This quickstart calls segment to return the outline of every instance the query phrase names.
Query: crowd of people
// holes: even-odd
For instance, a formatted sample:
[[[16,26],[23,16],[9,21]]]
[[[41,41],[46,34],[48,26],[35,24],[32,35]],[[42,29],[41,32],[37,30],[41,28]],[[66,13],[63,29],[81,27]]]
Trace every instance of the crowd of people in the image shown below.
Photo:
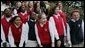
[[[58,1],[57,3],[53,5],[53,2],[51,1],[18,1],[16,2],[15,2],[14,6],[10,7],[10,6],[4,9],[4,11],[2,11],[1,16],[1,47],[84,47],[84,20],[79,17],[81,17],[80,14],[81,10],[80,12],[78,9],[73,10],[71,14],[71,17],[68,21],[67,19],[67,15],[63,10],[64,4],[63,6],[62,1]]]

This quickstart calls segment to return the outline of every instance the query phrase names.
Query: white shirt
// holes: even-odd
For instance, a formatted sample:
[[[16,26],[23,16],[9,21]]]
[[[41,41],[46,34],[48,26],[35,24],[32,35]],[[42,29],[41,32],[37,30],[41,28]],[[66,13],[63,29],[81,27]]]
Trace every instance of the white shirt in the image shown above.
[[[2,42],[5,42],[6,40],[5,36],[2,25],[1,23],[1,38]]]
[[[20,42],[19,47],[22,47],[25,40],[25,44],[27,44],[28,40],[29,26],[27,22],[26,22],[27,23],[23,24],[22,31],[22,33]]]
[[[13,16],[18,16],[17,11],[17,9],[14,9],[13,12]]]

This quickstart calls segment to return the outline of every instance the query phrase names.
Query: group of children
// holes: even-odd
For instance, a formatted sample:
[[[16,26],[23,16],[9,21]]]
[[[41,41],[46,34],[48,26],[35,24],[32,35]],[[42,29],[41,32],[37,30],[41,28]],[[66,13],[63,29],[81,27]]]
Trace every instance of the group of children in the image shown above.
[[[10,8],[6,8],[3,13],[1,17],[1,44],[2,42],[1,46],[6,46],[6,47],[8,46],[4,45],[4,43],[9,43],[9,47],[78,47],[78,46],[82,47],[84,46],[83,41],[84,43],[84,22],[81,18],[80,20],[80,15],[79,10],[74,10],[72,13],[71,18],[67,23],[66,15],[62,10],[63,6],[61,2],[59,1],[55,7],[54,7],[52,16],[48,17],[48,16],[45,11],[44,7],[40,7],[40,3],[41,3],[40,1],[36,1],[35,4],[37,6],[33,7],[33,2],[31,1],[30,0],[27,7],[25,2],[22,2],[21,6],[18,9],[17,7],[13,9]],[[45,1],[45,2],[43,1],[43,3],[49,3]],[[18,4],[17,1],[16,4]]]

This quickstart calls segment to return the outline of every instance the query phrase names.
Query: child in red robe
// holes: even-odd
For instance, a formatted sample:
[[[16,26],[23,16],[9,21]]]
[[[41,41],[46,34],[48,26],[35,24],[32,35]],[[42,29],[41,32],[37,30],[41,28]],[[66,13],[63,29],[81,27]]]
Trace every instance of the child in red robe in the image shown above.
[[[23,45],[24,41],[28,40],[27,39],[27,37],[28,29],[27,31],[28,27],[27,29],[28,25],[26,28],[26,25],[22,23],[22,21],[20,17],[18,16],[13,17],[10,21],[11,25],[9,29],[9,35],[8,36],[9,42],[11,46],[12,47],[16,47],[14,46],[21,47]],[[26,43],[26,42],[25,41],[25,43]]]
[[[8,34],[10,25],[9,20],[12,18],[11,13],[11,9],[10,8],[6,8],[3,13],[2,17],[1,18],[1,42],[8,42]]]
[[[65,23],[59,12],[59,7],[57,7],[55,8],[55,12],[52,17],[51,16],[49,21],[53,24],[53,27],[55,27],[54,30],[56,30],[56,32],[58,32],[59,37],[61,41],[61,45],[60,42],[57,44],[58,47],[63,47],[64,46],[64,41],[65,39],[64,39],[66,37],[67,34],[66,33]],[[55,29],[55,28],[57,28]],[[56,36],[55,37],[56,37]],[[58,41],[57,42],[58,42]]]
[[[53,25],[49,23],[51,22],[48,22],[45,14],[43,12],[39,17],[39,19],[37,23],[35,25],[35,30],[36,36],[38,43],[39,46],[42,47],[52,47],[50,46],[54,47],[54,34],[52,26]],[[57,39],[59,39],[58,35],[57,34]]]

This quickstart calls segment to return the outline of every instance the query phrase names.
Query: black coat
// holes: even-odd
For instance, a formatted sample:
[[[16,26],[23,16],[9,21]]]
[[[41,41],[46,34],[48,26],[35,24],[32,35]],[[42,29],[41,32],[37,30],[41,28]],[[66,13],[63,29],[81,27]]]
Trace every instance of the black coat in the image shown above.
[[[78,44],[82,42],[83,41],[83,37],[82,28],[81,29],[82,25],[81,27],[82,21],[80,18],[78,21],[74,22],[71,20],[68,22],[70,27],[70,31],[71,39],[72,44]]]

